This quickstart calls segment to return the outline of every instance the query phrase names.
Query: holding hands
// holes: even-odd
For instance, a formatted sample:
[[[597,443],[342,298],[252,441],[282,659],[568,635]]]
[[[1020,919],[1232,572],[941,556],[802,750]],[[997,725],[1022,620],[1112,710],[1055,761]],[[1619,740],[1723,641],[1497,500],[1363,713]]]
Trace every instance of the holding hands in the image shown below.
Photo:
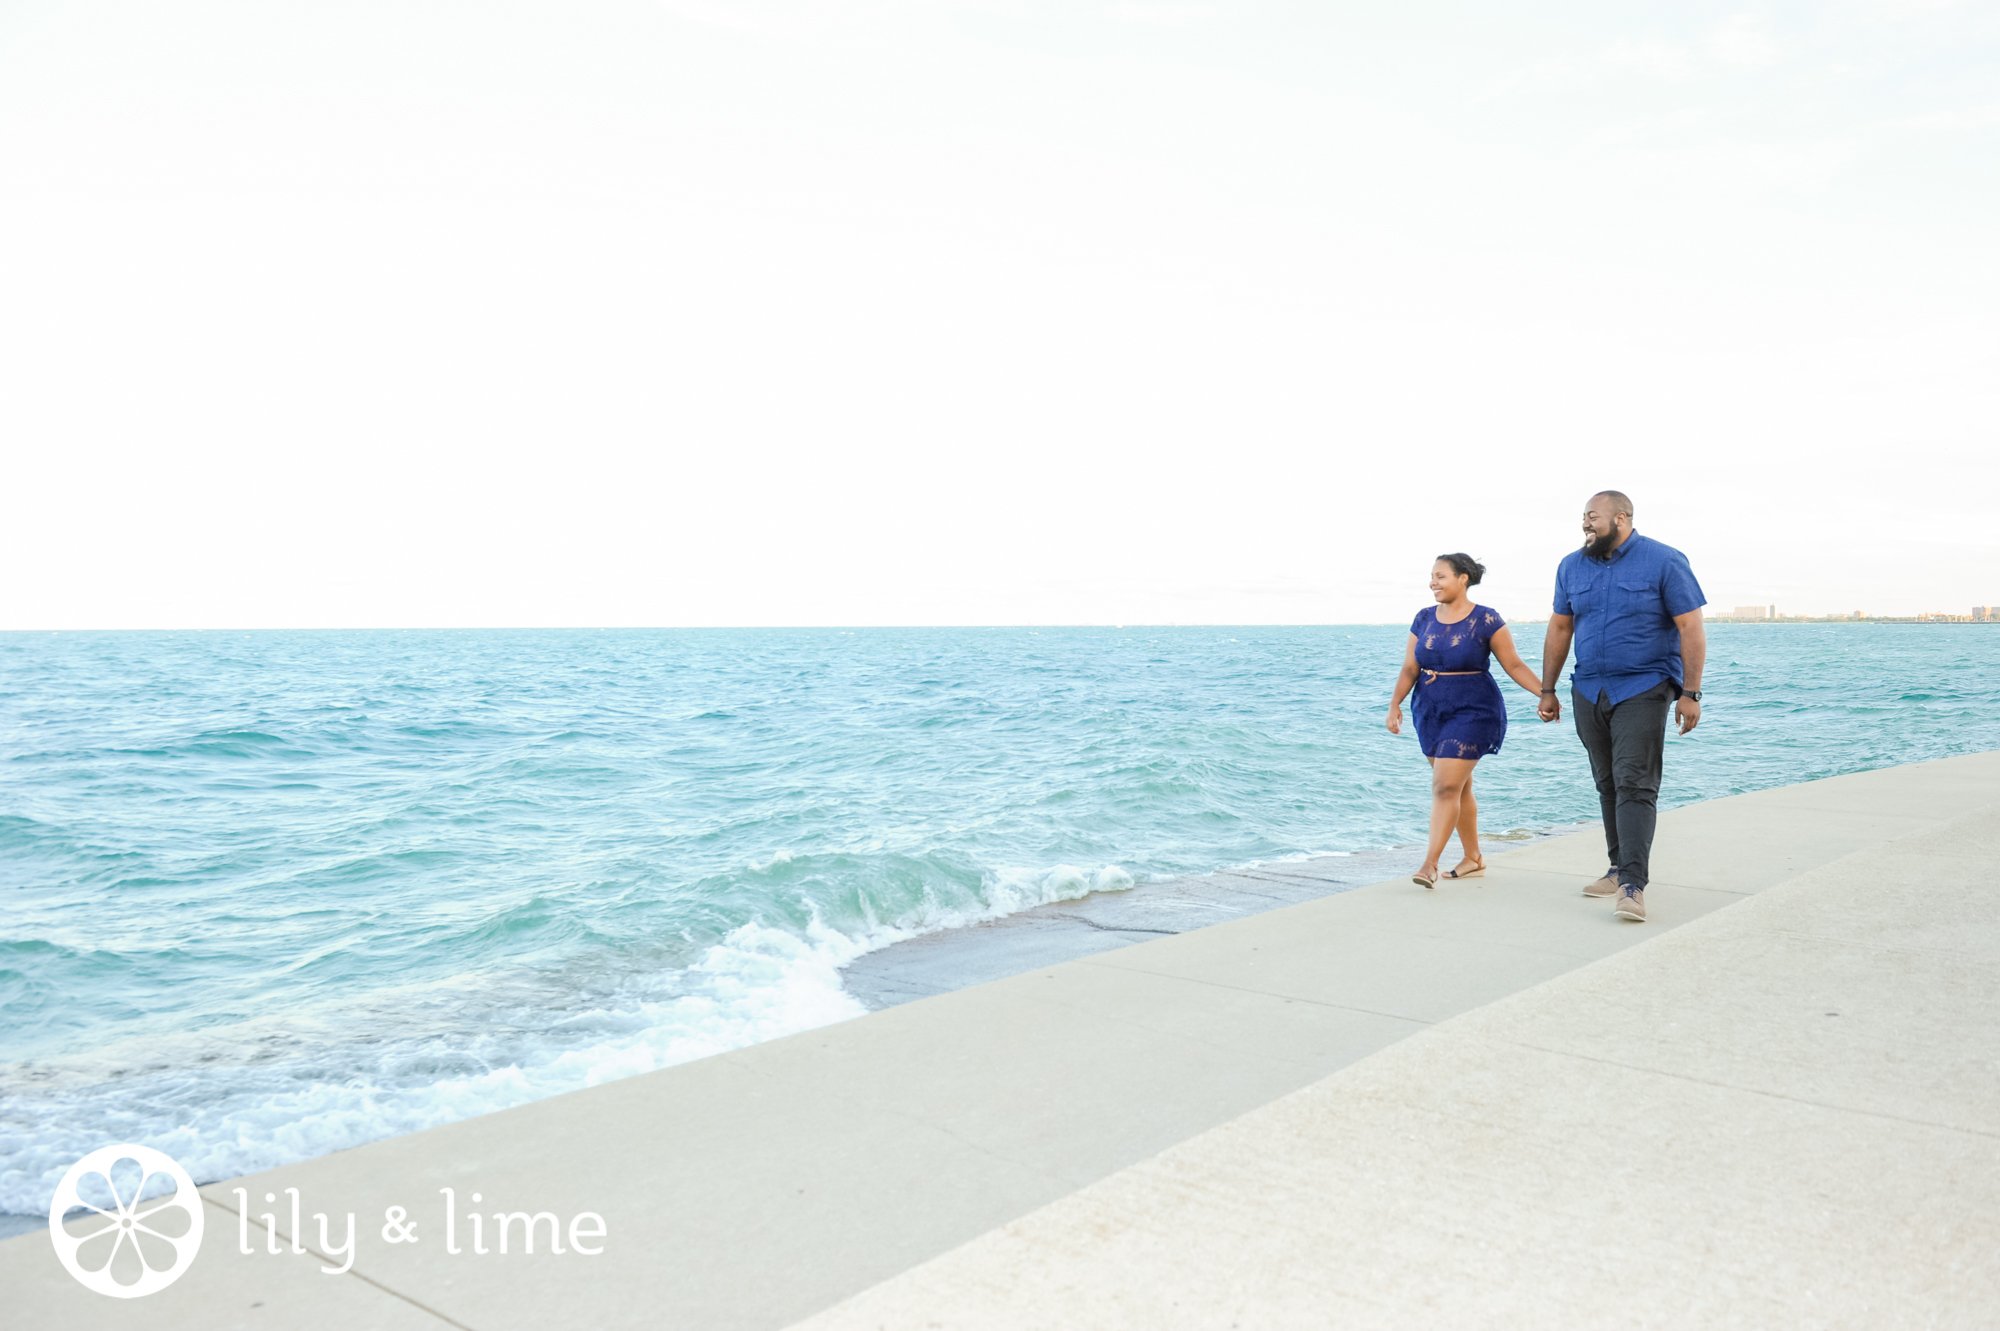
[[[1551,722],[1559,719],[1562,711],[1558,697],[1554,692],[1541,692],[1539,700],[1538,715],[1543,722]]]

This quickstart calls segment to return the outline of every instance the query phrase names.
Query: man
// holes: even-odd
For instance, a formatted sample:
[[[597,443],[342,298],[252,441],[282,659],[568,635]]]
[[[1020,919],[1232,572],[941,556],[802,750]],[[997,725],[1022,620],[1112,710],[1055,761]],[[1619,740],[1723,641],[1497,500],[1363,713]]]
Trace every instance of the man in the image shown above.
[[[1546,634],[1539,715],[1547,723],[1562,715],[1555,687],[1574,637],[1577,658],[1572,680],[1576,727],[1588,755],[1600,801],[1610,866],[1606,874],[1583,889],[1587,897],[1616,897],[1614,917],[1642,922],[1669,705],[1683,735],[1699,724],[1705,659],[1704,596],[1683,553],[1635,532],[1631,499],[1615,490],[1593,495],[1583,516],[1584,545],[1560,561],[1552,615]]]

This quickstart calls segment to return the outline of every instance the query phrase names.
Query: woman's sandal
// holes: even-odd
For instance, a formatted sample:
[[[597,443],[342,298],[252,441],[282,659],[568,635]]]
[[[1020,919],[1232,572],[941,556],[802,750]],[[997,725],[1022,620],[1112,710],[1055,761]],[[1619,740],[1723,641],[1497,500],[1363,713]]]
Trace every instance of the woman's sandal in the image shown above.
[[[1483,877],[1486,867],[1482,857],[1471,862],[1476,866],[1467,872],[1461,873],[1455,868],[1444,873],[1442,877],[1453,880],[1462,880]]]
[[[1434,889],[1438,881],[1438,877],[1434,871],[1431,877],[1426,877],[1421,873],[1414,874],[1411,881],[1428,889]]]

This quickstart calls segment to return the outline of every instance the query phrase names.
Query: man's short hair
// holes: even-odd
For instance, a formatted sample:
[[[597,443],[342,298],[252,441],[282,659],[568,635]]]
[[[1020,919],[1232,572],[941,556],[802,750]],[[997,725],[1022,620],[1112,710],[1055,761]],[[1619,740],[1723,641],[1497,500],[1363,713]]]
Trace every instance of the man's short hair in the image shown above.
[[[1633,504],[1629,497],[1622,492],[1614,490],[1603,490],[1592,496],[1593,500],[1602,499],[1609,501],[1614,515],[1622,513],[1629,518],[1633,515]]]

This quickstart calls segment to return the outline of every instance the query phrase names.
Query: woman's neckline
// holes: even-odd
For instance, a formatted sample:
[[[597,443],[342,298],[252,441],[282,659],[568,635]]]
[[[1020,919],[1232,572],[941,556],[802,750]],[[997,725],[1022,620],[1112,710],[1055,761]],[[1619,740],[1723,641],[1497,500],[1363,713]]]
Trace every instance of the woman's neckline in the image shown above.
[[[1433,606],[1434,619],[1442,626],[1454,626],[1470,618],[1479,608],[1476,603],[1467,602],[1468,608],[1465,614],[1456,619],[1449,621],[1443,620],[1441,615],[1437,614],[1437,608]]]

